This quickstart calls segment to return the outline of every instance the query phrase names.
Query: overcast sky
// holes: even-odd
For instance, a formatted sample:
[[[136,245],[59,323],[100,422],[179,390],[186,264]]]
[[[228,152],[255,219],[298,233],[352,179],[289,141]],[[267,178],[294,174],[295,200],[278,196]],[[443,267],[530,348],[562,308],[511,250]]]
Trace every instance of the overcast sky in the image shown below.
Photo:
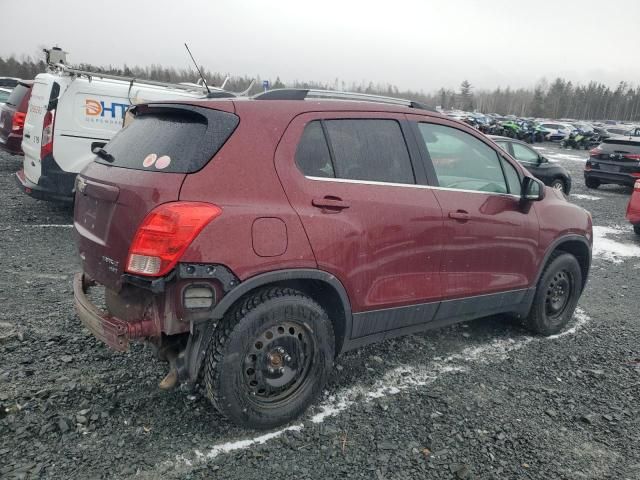
[[[530,87],[543,77],[550,80],[558,76],[584,83],[592,79],[614,85],[622,79],[637,85],[640,74],[640,0],[539,0],[529,1],[463,0],[383,1],[336,0],[298,1],[186,0],[175,1],[157,0],[31,0],[27,1],[1,0],[0,55],[37,54],[39,46],[57,44],[69,52],[69,63],[146,65],[153,63],[183,67],[191,66],[182,43],[188,42],[197,60],[209,69],[236,75],[258,75],[274,79],[278,74],[283,81],[310,80],[330,82],[337,77],[347,82],[373,81],[428,92],[443,86],[457,89],[462,79],[467,79],[477,88]]]

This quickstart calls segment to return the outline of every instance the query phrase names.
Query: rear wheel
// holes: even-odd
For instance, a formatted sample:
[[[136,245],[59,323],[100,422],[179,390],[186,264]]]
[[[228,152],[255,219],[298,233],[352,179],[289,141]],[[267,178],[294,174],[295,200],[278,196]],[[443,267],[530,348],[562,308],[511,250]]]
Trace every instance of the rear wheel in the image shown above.
[[[563,180],[559,178],[556,178],[551,182],[550,186],[554,189],[558,190],[563,193],[566,193],[566,186]]]
[[[600,185],[600,181],[596,179],[590,178],[585,178],[585,184],[587,188],[593,189],[597,189]]]
[[[635,234],[640,235],[640,223],[639,225],[635,225],[633,226],[634,232]]]
[[[558,333],[569,321],[572,317],[581,293],[582,285],[582,275],[580,267],[575,257],[568,253],[559,252],[552,255],[538,283],[532,308],[526,320],[528,328],[537,334],[548,335]]]
[[[217,328],[209,345],[205,360],[204,380],[207,394],[214,405],[224,416],[245,427],[265,429],[282,425],[298,417],[320,394],[327,380],[334,358],[334,335],[332,325],[323,309],[313,300],[296,290],[285,288],[269,288],[257,292],[244,300],[228,314]]]

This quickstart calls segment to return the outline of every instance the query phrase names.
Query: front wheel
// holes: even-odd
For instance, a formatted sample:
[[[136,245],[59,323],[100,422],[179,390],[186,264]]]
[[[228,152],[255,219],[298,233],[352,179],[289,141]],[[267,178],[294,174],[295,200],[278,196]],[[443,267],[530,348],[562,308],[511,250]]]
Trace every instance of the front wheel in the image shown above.
[[[544,335],[551,335],[559,332],[569,322],[572,317],[582,290],[582,274],[577,259],[569,253],[557,253],[552,256],[544,270],[537,287],[532,307],[526,322],[529,329],[536,333]]]
[[[232,310],[217,328],[209,344],[205,359],[204,381],[207,395],[217,409],[230,420],[248,428],[267,429],[282,425],[298,417],[318,397],[325,385],[334,360],[334,335],[332,325],[324,310],[315,301],[298,291],[287,288],[267,288],[249,296]]]

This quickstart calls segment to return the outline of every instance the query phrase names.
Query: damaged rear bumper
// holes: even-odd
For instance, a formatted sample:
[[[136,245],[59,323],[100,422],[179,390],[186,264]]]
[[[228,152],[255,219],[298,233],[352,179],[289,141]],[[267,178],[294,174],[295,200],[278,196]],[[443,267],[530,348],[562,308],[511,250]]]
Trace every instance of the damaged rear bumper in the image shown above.
[[[128,351],[129,343],[132,339],[158,335],[153,321],[145,320],[133,323],[122,320],[107,313],[95,306],[87,295],[88,290],[97,284],[83,273],[77,273],[74,277],[73,284],[75,308],[79,318],[87,329],[92,332],[95,337],[103,342],[113,349],[119,351]]]

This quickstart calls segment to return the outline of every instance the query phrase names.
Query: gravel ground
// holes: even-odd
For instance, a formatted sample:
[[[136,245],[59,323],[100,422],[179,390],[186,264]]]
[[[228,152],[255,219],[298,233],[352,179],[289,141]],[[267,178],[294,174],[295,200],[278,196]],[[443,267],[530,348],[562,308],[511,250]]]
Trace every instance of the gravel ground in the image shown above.
[[[423,478],[640,479],[640,353],[637,340],[640,333],[637,306],[640,241],[623,218],[630,189],[608,186],[590,192],[584,187],[581,171],[586,152],[563,151],[546,143],[541,152],[571,170],[574,186],[570,200],[592,211],[596,236],[593,270],[573,323],[564,333],[550,338],[532,337],[515,322],[504,318],[486,319],[385,342],[341,356],[323,399],[298,423],[268,434],[244,431],[222,420],[198,391],[161,392],[157,386],[167,367],[154,361],[148,349],[139,344],[127,354],[114,353],[92,338],[80,325],[72,309],[72,275],[78,268],[69,209],[34,200],[19,192],[12,179],[21,159],[0,153],[0,241],[3,250],[0,259],[0,454],[0,478],[208,478],[233,479],[294,478],[298,479],[341,478],[392,479]]]

